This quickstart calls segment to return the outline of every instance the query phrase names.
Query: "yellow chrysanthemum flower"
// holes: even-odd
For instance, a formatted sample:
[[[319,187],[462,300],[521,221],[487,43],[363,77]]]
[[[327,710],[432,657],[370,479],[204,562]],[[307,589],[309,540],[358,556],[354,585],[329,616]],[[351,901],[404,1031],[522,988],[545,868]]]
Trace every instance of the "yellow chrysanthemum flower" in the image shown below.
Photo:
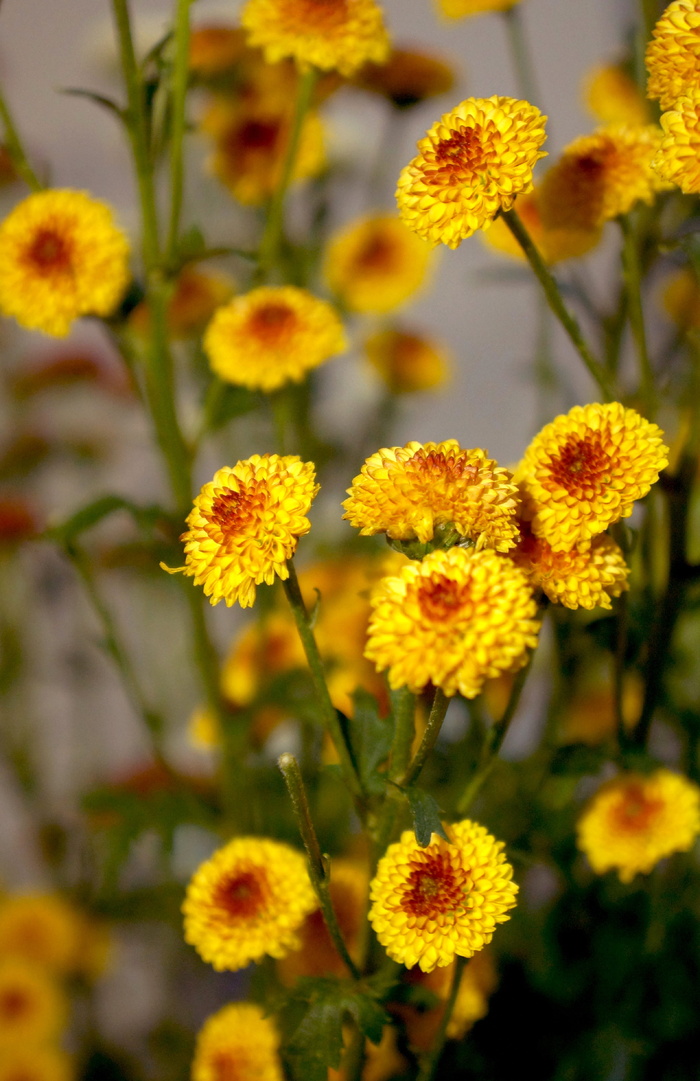
[[[451,90],[455,82],[455,76],[452,69],[444,60],[415,49],[395,48],[382,64],[367,64],[358,73],[353,82],[361,88],[385,97],[398,109],[407,109],[431,97],[441,95]]]
[[[620,126],[601,129],[591,135],[579,137],[566,148],[558,160],[545,174],[538,189],[538,204],[543,225],[547,229],[592,230],[598,228],[607,221],[626,213],[639,201],[651,203],[658,193],[668,187],[651,167],[651,163],[661,144],[662,132],[655,124],[641,127]]]
[[[649,873],[660,860],[673,853],[690,850],[700,831],[700,788],[686,778],[665,769],[660,769],[649,775],[623,774],[606,783],[593,797],[578,823],[577,832],[578,847],[585,853],[594,871],[599,875],[616,868],[621,882],[630,882],[639,873]]]
[[[242,27],[218,23],[211,23],[191,28],[189,46],[189,68],[191,73],[201,78],[211,78],[228,72],[244,57],[246,50],[246,36]]]
[[[516,473],[516,480],[522,481],[533,508],[532,532],[548,542],[555,552],[565,552],[605,530],[609,525],[631,514],[634,502],[645,496],[668,461],[661,430],[634,411],[615,402],[575,407],[546,426],[532,441]]]
[[[517,195],[532,190],[532,171],[536,162],[546,154],[539,149],[545,138],[545,117],[530,103],[506,97],[468,98],[433,125],[418,144],[419,153],[400,173],[396,195],[400,215],[409,227],[434,245],[442,242],[453,249],[478,229],[488,227],[500,210],[510,210]]]
[[[517,202],[517,212],[535,246],[546,263],[552,265],[568,259],[581,257],[597,245],[601,238],[602,231],[600,226],[587,228],[545,227],[539,207],[539,191],[536,187],[532,192],[519,196]],[[522,248],[502,218],[497,218],[488,230],[482,230],[480,235],[486,246],[523,262],[527,260]]]
[[[653,31],[653,37],[646,50],[646,64],[649,74],[647,90],[649,98],[659,99],[662,110],[672,109],[679,98],[700,90],[700,2],[696,0],[673,0],[664,11]]]
[[[329,242],[324,264],[324,275],[329,287],[347,309],[354,312],[383,314],[394,310],[409,300],[424,283],[433,258],[431,248],[396,217],[388,214],[374,214],[352,222],[332,237]]]
[[[277,968],[282,982],[289,985],[304,976],[315,977],[336,976],[340,978],[347,978],[347,969],[329,935],[321,910],[317,907],[306,918],[299,931],[300,947],[277,962]],[[341,933],[351,957],[357,962],[361,946],[362,932],[366,917],[366,903],[369,880],[367,869],[352,860],[339,858],[332,861],[329,889],[332,904]]]
[[[117,306],[129,281],[129,247],[125,234],[115,225],[111,208],[81,191],[49,190],[33,194],[17,205],[0,226],[0,311],[15,318],[20,325],[57,337],[65,337],[76,319],[85,315],[109,316]]]
[[[451,844],[434,834],[429,846],[420,848],[412,831],[404,831],[399,842],[391,844],[380,860],[370,890],[372,905],[368,916],[378,939],[392,959],[409,967],[417,964],[425,972],[451,964],[457,956],[470,957],[490,942],[497,924],[509,920],[508,910],[514,906],[518,887],[512,881],[512,867],[506,862],[503,847],[484,827],[467,819],[446,828]]]
[[[299,930],[304,920],[317,904],[303,855],[284,843],[262,838],[239,837],[232,840],[199,867],[189,883],[183,905],[185,941],[194,946],[201,957],[219,971],[241,969],[267,955],[278,958],[300,946]]]
[[[293,121],[293,115],[288,99],[282,100],[273,90],[260,100],[244,98],[232,106],[228,103],[214,110],[204,121],[203,130],[214,137],[214,150],[207,163],[209,169],[242,205],[259,206],[270,198],[281,182]],[[319,175],[326,163],[324,126],[317,113],[311,110],[304,118],[290,181],[294,183]]]
[[[569,551],[554,551],[546,540],[532,536],[526,523],[521,523],[521,543],[509,554],[516,564],[524,570],[531,585],[537,589],[541,589],[550,600],[572,609],[612,608],[611,597],[617,597],[628,588],[627,580],[629,573],[622,551],[612,538],[604,534],[596,536],[589,542],[584,542]]]
[[[309,371],[346,350],[347,341],[341,318],[330,304],[303,289],[291,286],[259,287],[234,299],[216,312],[204,335],[203,346],[214,372],[226,382],[268,392],[274,391],[289,381],[300,382]]]
[[[385,531],[391,539],[427,543],[439,537],[444,540],[456,533],[452,543],[461,538],[473,540],[479,548],[487,546],[506,552],[517,541],[518,529],[515,517],[517,489],[509,472],[499,467],[480,449],[463,450],[456,440],[447,440],[437,444],[412,441],[404,447],[383,448],[368,458],[349,490],[349,498],[344,501],[345,518],[365,536]]]
[[[265,1015],[261,1007],[254,1003],[236,1002],[224,1007],[208,1019],[198,1034],[191,1070],[192,1081],[272,1081],[283,1081],[284,1076],[279,1055],[279,1037],[273,1021]]]
[[[284,580],[288,577],[287,561],[296,549],[298,538],[309,531],[310,523],[306,515],[317,492],[313,463],[305,463],[297,456],[255,455],[230,467],[219,469],[211,482],[204,485],[187,520],[189,530],[180,536],[185,544],[186,566],[177,569],[194,578],[194,585],[201,585],[213,605],[223,599],[229,607],[237,601],[244,607],[251,607],[255,600],[255,587],[262,583],[272,584],[276,576]]]
[[[452,1013],[447,1026],[446,1035],[448,1039],[462,1039],[470,1028],[488,1012],[489,997],[495,989],[497,982],[496,971],[491,953],[487,947],[473,956],[463,971]],[[441,1000],[436,1006],[426,1009],[417,1009],[411,1006],[392,1006],[404,1022],[410,1046],[419,1051],[429,1051],[433,1045],[442,1019],[452,984],[455,962],[447,966],[436,968],[431,972],[425,973],[418,969],[413,969],[406,974],[406,982],[411,986],[417,986],[434,994]]]
[[[218,308],[229,300],[234,291],[234,283],[227,275],[203,270],[187,265],[178,276],[167,310],[168,330],[174,339],[185,339],[200,335]],[[139,334],[148,335],[150,328],[150,315],[147,303],[143,301],[137,305],[129,315],[129,328]]]
[[[642,126],[647,125],[651,122],[650,109],[638,86],[624,68],[616,64],[598,65],[588,73],[584,81],[583,90],[584,101],[587,108],[598,121],[606,125],[619,125]]]
[[[27,1046],[4,1048],[0,1062],[0,1081],[75,1081],[77,1075],[75,1067],[69,1056],[59,1048],[48,1045]]]
[[[336,70],[348,78],[367,62],[381,63],[389,53],[389,38],[384,24],[382,10],[375,0],[286,0],[247,0],[241,12],[241,23],[248,32],[250,45],[262,48],[268,63],[274,63],[286,57],[293,57],[303,68],[314,67],[324,70]]]
[[[436,0],[438,11],[443,15],[450,18],[459,18],[493,12],[504,11],[514,7],[521,0]]]
[[[380,376],[390,391],[395,394],[416,393],[439,388],[446,383],[451,365],[451,360],[443,346],[419,334],[395,327],[377,331],[365,340],[365,350],[369,363]]]
[[[469,699],[479,694],[485,681],[507,671],[516,670],[526,663],[528,649],[536,647],[538,627],[534,597],[523,572],[505,557],[487,549],[477,550],[456,547],[432,552],[422,562],[405,565],[398,576],[382,579],[371,598],[373,608],[365,654],[381,670],[388,669],[389,685],[395,689],[405,686],[419,694],[429,683],[441,688],[448,697],[458,692]]]
[[[700,193],[700,90],[691,97],[683,97],[678,100],[672,110],[662,114],[660,121],[664,134],[657,152],[652,162],[652,167],[663,181],[677,185],[686,194]]]
[[[8,1045],[36,1044],[56,1038],[65,1026],[67,1019],[67,1007],[65,999],[58,986],[44,970],[17,958],[11,957],[0,961],[0,1048],[4,1051]]]
[[[84,923],[84,916],[57,894],[35,894],[7,895],[0,900],[0,955],[21,958],[38,966],[60,973],[70,973],[78,966]]]

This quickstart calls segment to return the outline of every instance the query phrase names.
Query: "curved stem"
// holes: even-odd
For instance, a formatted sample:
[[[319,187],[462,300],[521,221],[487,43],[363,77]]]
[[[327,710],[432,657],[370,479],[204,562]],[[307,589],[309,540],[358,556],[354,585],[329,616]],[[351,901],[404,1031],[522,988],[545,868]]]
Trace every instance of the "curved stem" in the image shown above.
[[[1,91],[0,92],[0,117],[4,127],[5,145],[9,156],[18,174],[33,192],[41,191],[44,186],[38,178],[30,164],[18,131],[13,121],[9,108]]]
[[[654,375],[649,354],[645,325],[641,285],[641,269],[637,239],[630,215],[624,215],[619,220],[623,238],[623,275],[628,300],[627,305],[630,324],[636,348],[640,371],[640,392],[647,418],[653,421],[657,406]]]
[[[542,286],[549,306],[561,324],[606,401],[614,400],[616,394],[603,367],[593,355],[585,340],[577,320],[566,308],[555,281],[514,208],[502,215],[503,220],[521,247],[532,269]]]
[[[415,736],[415,718],[416,696],[404,686],[392,695],[394,718],[394,738],[392,744],[390,759],[389,778],[394,781],[408,770],[411,749]]]
[[[404,774],[396,783],[401,787],[408,787],[416,781],[422,770],[429,755],[438,739],[450,700],[444,693],[440,687],[436,687],[432,705],[427,724],[421,743],[413,759],[408,766]]]
[[[463,973],[468,959],[460,956],[456,958],[453,976],[449,994],[432,1047],[422,1061],[417,1081],[431,1081],[443,1050],[446,1041],[447,1031],[456,1002]]]

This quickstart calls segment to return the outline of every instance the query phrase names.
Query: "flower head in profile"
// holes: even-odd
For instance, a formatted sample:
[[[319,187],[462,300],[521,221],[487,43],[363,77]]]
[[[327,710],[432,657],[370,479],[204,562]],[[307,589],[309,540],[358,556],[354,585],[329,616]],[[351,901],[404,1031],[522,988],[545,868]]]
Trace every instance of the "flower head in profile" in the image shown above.
[[[335,70],[348,77],[367,62],[381,63],[389,53],[389,38],[384,24],[382,10],[375,0],[246,0],[241,13],[241,23],[248,33],[250,46],[262,48],[268,63],[274,63],[286,57],[293,57],[302,68],[314,67],[323,70]]]
[[[497,924],[509,920],[508,911],[514,906],[518,887],[512,881],[512,867],[506,862],[503,847],[484,827],[467,819],[447,827],[449,843],[435,834],[427,848],[419,847],[413,831],[405,831],[398,842],[391,844],[380,861],[370,888],[371,907],[369,917],[378,939],[392,959],[408,967],[418,965],[425,973],[450,964],[458,957],[470,957],[491,941]]]
[[[696,0],[674,0],[666,8],[654,28],[653,35],[646,52],[646,64],[649,75],[647,90],[649,98],[659,99],[662,110],[672,109],[679,98],[700,90],[700,2]]]
[[[635,501],[645,496],[668,461],[662,430],[634,411],[616,402],[575,407],[544,427],[531,443],[516,473],[516,479],[521,481],[533,508],[532,533],[546,540],[555,552],[565,552],[588,540],[622,518],[630,515]]]
[[[579,137],[568,146],[557,161],[545,174],[538,189],[538,204],[543,225],[546,229],[594,230],[613,218],[626,213],[639,201],[651,203],[659,192],[668,187],[651,167],[651,163],[660,146],[662,133],[656,125],[640,126],[615,126],[601,129],[590,135]]]
[[[649,873],[660,860],[673,853],[690,850],[700,831],[700,788],[684,777],[665,769],[659,769],[648,775],[631,773],[619,775],[603,785],[591,800],[579,821],[577,829],[577,842],[597,874],[603,874],[612,869],[616,870],[621,882],[630,882],[638,873]]]
[[[645,126],[651,122],[650,108],[635,81],[622,65],[616,64],[597,65],[587,75],[583,86],[585,106],[600,123],[607,125],[620,125]]]
[[[569,551],[555,551],[546,540],[533,536],[526,522],[521,524],[521,541],[509,554],[513,561],[524,570],[533,588],[542,590],[551,601],[572,609],[611,608],[611,598],[619,595],[628,588],[627,580],[629,573],[622,551],[612,538],[604,534],[596,536],[590,541],[581,543]]]
[[[305,918],[317,905],[303,855],[284,843],[264,838],[240,837],[229,842],[198,868],[188,885],[183,907],[185,940],[218,971],[241,969],[267,955],[278,958],[299,947],[299,930]]]
[[[59,973],[67,974],[78,967],[84,921],[82,914],[60,896],[56,894],[30,893],[5,896],[0,902],[0,956],[21,958],[40,967]]]
[[[489,550],[454,548],[433,551],[419,563],[412,562],[402,568],[397,576],[382,579],[371,597],[372,611],[365,654],[381,670],[387,670],[391,688],[407,687],[416,694],[431,684],[442,689],[448,697],[458,692],[469,699],[479,694],[486,680],[521,667],[527,662],[528,650],[537,644],[536,604],[524,573],[507,558]]]
[[[539,149],[545,139],[544,118],[538,109],[526,102],[506,97],[493,96],[489,98],[469,98],[434,124],[418,144],[419,153],[400,173],[396,195],[400,215],[409,227],[434,245],[442,242],[453,249],[478,229],[488,227],[499,211],[511,209],[516,196],[533,189],[532,172],[535,164],[545,153]]]
[[[365,350],[369,363],[378,374],[391,392],[397,394],[416,393],[439,388],[446,383],[451,365],[451,360],[443,346],[420,334],[407,330],[395,327],[377,331],[365,340]]]
[[[56,1038],[67,1022],[67,1007],[65,997],[52,977],[42,969],[19,958],[8,957],[0,960],[0,1047],[3,1053],[8,1045],[21,1046],[25,1041],[37,1044]]]
[[[347,349],[347,340],[341,319],[332,305],[303,289],[292,286],[259,287],[246,294],[236,297],[216,312],[205,333],[203,346],[214,372],[226,382],[268,392],[276,390],[289,381],[300,382],[309,371]]]
[[[436,0],[438,11],[448,18],[459,18],[493,12],[504,11],[514,7],[521,0]]]
[[[284,1075],[279,1055],[279,1036],[273,1022],[256,1003],[236,1002],[224,1007],[207,1020],[198,1034],[191,1070],[192,1081],[272,1081],[283,1081]]]
[[[387,214],[373,214],[354,221],[330,238],[324,264],[324,275],[329,287],[345,307],[354,312],[382,314],[395,310],[411,298],[424,283],[433,259],[430,247],[395,216]]]
[[[194,578],[194,585],[201,585],[213,605],[223,599],[229,607],[236,601],[243,607],[251,607],[255,599],[256,586],[262,583],[272,584],[276,576],[284,580],[288,577],[287,561],[296,549],[298,538],[308,532],[310,524],[306,516],[317,491],[313,463],[304,463],[298,456],[255,455],[232,466],[219,469],[211,482],[204,485],[187,520],[188,530],[181,537],[185,544],[186,565],[177,569]]]
[[[700,193],[700,89],[692,95],[679,98],[672,110],[662,114],[660,121],[664,134],[652,163],[653,168],[662,181],[677,185],[686,194]]]
[[[455,82],[455,76],[451,67],[443,60],[427,53],[413,49],[394,48],[382,64],[371,63],[364,66],[352,81],[361,88],[385,97],[398,109],[408,109],[434,96],[439,96],[451,90]]]
[[[119,304],[130,278],[128,267],[129,247],[125,234],[115,225],[111,208],[81,191],[55,189],[32,194],[14,208],[0,226],[0,311],[15,318],[20,325],[56,337],[65,337],[76,319],[85,315],[109,316]]]
[[[438,539],[441,534],[456,533],[453,543],[461,538],[474,541],[478,547],[489,546],[505,552],[517,541],[518,530],[515,518],[517,489],[509,472],[499,467],[480,449],[463,450],[455,440],[447,440],[437,444],[412,441],[404,447],[385,448],[370,456],[348,490],[350,496],[343,504],[346,519],[366,536],[385,531],[392,540],[428,542]]]
[[[49,1044],[29,1044],[3,1048],[0,1063],[0,1081],[75,1081],[76,1075],[75,1067],[69,1055],[60,1048]]]

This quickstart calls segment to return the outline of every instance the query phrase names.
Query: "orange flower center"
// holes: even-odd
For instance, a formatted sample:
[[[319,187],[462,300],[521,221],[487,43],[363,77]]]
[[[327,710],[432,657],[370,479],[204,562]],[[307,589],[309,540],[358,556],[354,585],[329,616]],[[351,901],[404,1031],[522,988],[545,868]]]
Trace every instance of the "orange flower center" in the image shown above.
[[[435,622],[440,622],[448,620],[461,613],[470,599],[469,583],[459,583],[440,574],[424,580],[418,588],[418,601],[422,614],[428,619]]]
[[[278,345],[290,334],[295,324],[295,314],[288,306],[280,303],[271,302],[258,307],[251,313],[248,326],[251,334],[268,347]]]
[[[235,1053],[231,1051],[221,1050],[212,1055],[210,1062],[212,1081],[237,1081],[246,1076],[248,1072],[242,1059],[239,1048]]]
[[[340,28],[347,23],[348,15],[348,0],[287,0],[282,18],[286,17],[293,31],[301,34],[310,32],[317,33],[326,33]]]
[[[253,524],[260,519],[264,504],[263,494],[257,489],[249,490],[243,489],[237,492],[230,489],[226,489],[218,493],[213,502],[209,517],[210,527],[209,532],[219,544],[251,531]]]
[[[550,469],[553,479],[570,493],[580,493],[592,490],[597,491],[608,481],[609,456],[603,448],[600,433],[591,432],[585,438],[571,437],[563,447],[557,456],[551,459]]]
[[[223,148],[225,153],[235,159],[242,155],[260,153],[274,153],[278,145],[282,129],[281,121],[275,120],[248,119],[227,132],[223,140]]]
[[[375,233],[369,237],[358,253],[356,259],[357,268],[361,271],[380,271],[388,272],[396,270],[396,250],[394,245],[388,237],[379,233]]]
[[[614,824],[618,829],[627,833],[643,833],[647,832],[654,819],[663,805],[663,801],[649,797],[641,784],[630,784],[626,788],[620,800],[613,809]]]
[[[410,464],[417,472],[429,475],[434,482],[439,478],[448,482],[460,482],[468,485],[476,483],[479,471],[476,465],[468,462],[467,455],[463,454],[446,456],[443,452],[433,452],[426,454],[420,450],[408,460]]]
[[[435,147],[434,165],[431,171],[435,183],[444,186],[471,180],[477,174],[483,170],[488,160],[487,148],[484,143],[482,128],[464,127],[454,132],[449,138],[437,143]]]
[[[26,254],[26,259],[37,270],[42,272],[61,271],[69,271],[71,268],[70,249],[64,237],[51,228],[41,228],[37,232]]]
[[[260,911],[264,901],[264,873],[257,867],[255,870],[242,871],[232,876],[223,878],[214,891],[214,904],[234,919],[243,919],[250,918]]]
[[[8,988],[0,993],[0,1017],[7,1021],[17,1021],[31,1012],[31,1008],[32,1004],[30,996],[23,990],[16,988]]]
[[[451,914],[465,907],[465,896],[470,885],[467,873],[463,868],[454,865],[448,854],[441,852],[427,854],[423,852],[415,855],[411,861],[412,867],[402,894],[401,907],[405,913],[419,917],[433,919],[441,915]]]

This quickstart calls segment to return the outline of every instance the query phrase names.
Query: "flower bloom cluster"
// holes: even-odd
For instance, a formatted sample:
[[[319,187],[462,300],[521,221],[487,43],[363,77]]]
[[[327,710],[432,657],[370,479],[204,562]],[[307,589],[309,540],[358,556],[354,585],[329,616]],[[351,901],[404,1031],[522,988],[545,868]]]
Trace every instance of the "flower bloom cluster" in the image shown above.
[[[700,832],[700,788],[684,777],[665,769],[660,769],[649,775],[623,774],[606,783],[592,799],[578,823],[578,846],[586,855],[594,871],[600,875],[614,868],[622,882],[630,882],[638,873],[649,873],[661,859],[674,853],[689,850]]]
[[[201,957],[219,971],[240,969],[266,955],[279,958],[300,945],[298,931],[307,915],[315,908],[317,903],[302,854],[283,843],[264,838],[240,837],[231,841],[198,868],[188,886],[183,906],[185,940],[196,948]]]
[[[646,54],[646,62],[649,74],[648,97],[659,99],[662,109],[661,124],[664,136],[652,166],[663,180],[679,186],[684,193],[700,192],[700,170],[696,164],[700,146],[700,3],[696,0],[672,0],[655,26]]]
[[[109,316],[118,305],[129,281],[128,259],[130,251],[126,237],[116,225],[110,207],[84,193],[70,190],[48,190],[31,195],[18,205],[0,225],[0,311],[15,318],[22,326],[57,337],[65,337],[76,319],[85,315]]]
[[[526,663],[528,650],[537,644],[536,604],[524,573],[510,560],[489,549],[455,548],[434,551],[419,562],[408,563],[397,576],[383,579],[372,594],[372,611],[365,654],[381,670],[387,669],[391,688],[406,686],[416,694],[432,683],[450,697],[458,692],[470,699],[479,694],[485,681],[507,671],[515,671]]]
[[[405,831],[398,842],[391,844],[379,862],[370,890],[371,906],[369,917],[378,939],[392,959],[409,967],[417,965],[425,972],[451,964],[458,957],[470,957],[490,942],[497,924],[509,919],[508,912],[514,905],[518,887],[512,882],[512,867],[506,862],[502,845],[484,827],[468,819],[447,827],[450,843],[434,834],[429,845],[423,849],[419,846],[412,831]]]
[[[347,342],[341,319],[330,304],[303,289],[290,286],[262,287],[235,298],[216,312],[205,333],[202,346],[209,358],[212,370],[224,381],[269,393],[290,381],[300,382],[308,372],[346,349]]]
[[[284,1075],[279,1054],[279,1036],[274,1024],[257,1004],[237,1002],[224,1007],[208,1019],[198,1034],[191,1071],[191,1081],[283,1081]]]
[[[314,67],[323,70],[335,70],[345,76],[351,76],[366,62],[382,63],[389,53],[389,40],[380,6],[373,0],[300,0],[247,0],[241,12],[241,22],[249,36],[249,44],[263,49],[267,62],[273,64],[286,57],[293,57],[302,68]]]
[[[287,560],[294,554],[299,537],[307,533],[311,526],[306,515],[318,490],[312,463],[305,463],[297,456],[255,455],[232,466],[219,469],[211,482],[204,485],[187,519],[188,530],[181,537],[185,545],[186,565],[175,570],[193,577],[195,585],[201,585],[213,605],[224,599],[228,607],[237,601],[244,607],[251,607],[255,601],[256,586],[262,583],[272,584],[276,576],[284,580],[288,578]]]
[[[418,144],[419,153],[400,173],[396,195],[400,215],[409,227],[434,245],[442,242],[453,249],[478,229],[488,227],[499,212],[509,210],[518,194],[532,190],[532,169],[544,153],[539,149],[545,138],[545,117],[530,103],[506,97],[466,99],[434,124]]]

